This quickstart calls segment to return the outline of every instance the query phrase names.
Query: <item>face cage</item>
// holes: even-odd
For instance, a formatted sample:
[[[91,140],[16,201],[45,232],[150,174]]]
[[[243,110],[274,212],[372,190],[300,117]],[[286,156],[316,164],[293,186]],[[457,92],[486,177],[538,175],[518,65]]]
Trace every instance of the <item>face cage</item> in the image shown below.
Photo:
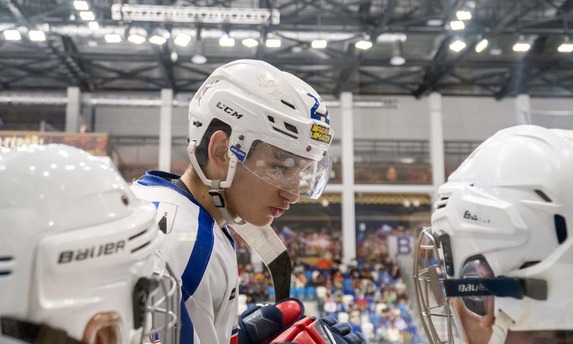
[[[414,270],[414,282],[418,313],[425,331],[431,344],[442,344],[455,343],[454,338],[452,314],[448,298],[446,298],[444,288],[444,282],[447,278],[442,265],[443,256],[440,249],[433,236],[430,228],[424,228],[420,234],[415,249]],[[444,341],[443,337],[447,337]]]
[[[239,156],[231,147],[231,150],[237,157],[242,166],[250,172],[264,181],[281,190],[307,198],[316,199],[320,197],[328,182],[332,166],[332,162],[330,156],[326,155],[319,161],[315,161],[301,157],[260,141],[260,143],[245,156]]]
[[[181,290],[172,269],[166,261],[165,263],[165,269],[159,273],[155,273],[151,278],[152,285],[156,288],[151,289],[146,302],[143,329],[143,334],[138,341],[134,339],[133,343],[154,343],[158,342],[166,344],[178,344],[180,331],[179,325],[180,313]]]

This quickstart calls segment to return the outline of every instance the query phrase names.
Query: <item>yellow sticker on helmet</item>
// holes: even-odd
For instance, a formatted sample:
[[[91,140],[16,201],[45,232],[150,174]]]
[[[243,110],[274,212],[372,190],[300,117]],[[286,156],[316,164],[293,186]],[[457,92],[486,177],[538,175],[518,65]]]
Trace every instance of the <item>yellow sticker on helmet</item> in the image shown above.
[[[314,123],[313,124],[311,128],[311,139],[316,140],[321,142],[330,143],[331,139],[332,139],[332,135],[329,134],[330,131],[328,127],[322,126],[318,124]]]

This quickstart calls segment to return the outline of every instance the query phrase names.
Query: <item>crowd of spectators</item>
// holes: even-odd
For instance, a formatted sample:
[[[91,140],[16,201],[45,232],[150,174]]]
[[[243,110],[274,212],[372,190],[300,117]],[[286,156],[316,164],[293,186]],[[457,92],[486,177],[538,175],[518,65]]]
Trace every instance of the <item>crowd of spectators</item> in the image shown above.
[[[317,316],[331,315],[342,321],[349,322],[355,331],[360,332],[366,337],[369,343],[391,344],[404,343],[418,343],[417,329],[413,323],[413,315],[405,284],[402,278],[399,267],[389,254],[387,238],[396,231],[386,226],[378,230],[360,234],[357,239],[357,257],[349,265],[341,262],[342,246],[339,232],[329,233],[325,230],[319,231],[294,231],[285,227],[279,233],[288,248],[290,256],[294,257],[291,284],[291,296],[316,305]],[[244,308],[274,300],[274,292],[270,275],[267,270],[253,264],[247,244],[238,238],[236,244],[239,263],[239,272],[240,280],[239,293],[244,299]]]

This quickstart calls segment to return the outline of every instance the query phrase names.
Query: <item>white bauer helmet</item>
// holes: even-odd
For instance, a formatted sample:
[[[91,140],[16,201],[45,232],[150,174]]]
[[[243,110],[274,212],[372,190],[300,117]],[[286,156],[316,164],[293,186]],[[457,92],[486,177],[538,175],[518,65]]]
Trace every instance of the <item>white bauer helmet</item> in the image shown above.
[[[199,89],[191,101],[189,111],[189,154],[192,165],[204,183],[212,188],[211,193],[216,204],[225,215],[223,189],[230,187],[234,176],[237,162],[241,163],[254,174],[277,187],[304,197],[319,198],[330,177],[331,161],[327,153],[333,136],[328,111],[323,101],[315,90],[302,80],[265,62],[256,60],[238,60],[219,67],[213,72]],[[209,180],[205,175],[198,161],[196,148],[200,145],[210,124],[215,118],[231,127],[228,155],[230,159],[230,166],[225,181]],[[276,148],[274,155],[258,160],[255,168],[244,165],[253,147],[260,142],[264,143]],[[276,158],[280,159],[280,168],[290,168],[295,179],[296,191],[292,186],[293,182],[287,178],[277,166]]]
[[[573,236],[568,226],[573,223],[573,132],[530,125],[522,125],[501,130],[483,143],[470,155],[439,189],[435,210],[431,217],[432,227],[423,231],[418,241],[414,266],[415,287],[420,315],[431,343],[454,343],[455,333],[451,321],[452,317],[463,342],[470,342],[454,303],[463,307],[466,313],[479,318],[491,313],[495,318],[489,343],[504,343],[508,331],[560,331],[573,330],[573,319],[570,315],[573,304]],[[446,322],[448,331],[442,331]]]
[[[26,146],[10,149],[0,148],[0,343],[5,344],[38,343],[63,344],[118,344],[149,343],[158,337],[165,344],[178,343],[178,328],[180,290],[167,265],[156,251],[163,237],[155,222],[155,209],[153,205],[139,200],[132,194],[127,184],[112,165],[77,148],[64,145]]]

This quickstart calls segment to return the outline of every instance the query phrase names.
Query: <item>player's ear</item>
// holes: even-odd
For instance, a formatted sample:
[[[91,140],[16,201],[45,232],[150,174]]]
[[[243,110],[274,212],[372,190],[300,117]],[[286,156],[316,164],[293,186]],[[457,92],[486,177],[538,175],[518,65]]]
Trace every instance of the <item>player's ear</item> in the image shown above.
[[[211,163],[214,168],[223,172],[223,175],[217,177],[223,179],[227,171],[228,165],[228,157],[227,153],[228,149],[228,140],[229,138],[225,132],[220,129],[212,134],[209,144],[208,149],[209,162]]]

